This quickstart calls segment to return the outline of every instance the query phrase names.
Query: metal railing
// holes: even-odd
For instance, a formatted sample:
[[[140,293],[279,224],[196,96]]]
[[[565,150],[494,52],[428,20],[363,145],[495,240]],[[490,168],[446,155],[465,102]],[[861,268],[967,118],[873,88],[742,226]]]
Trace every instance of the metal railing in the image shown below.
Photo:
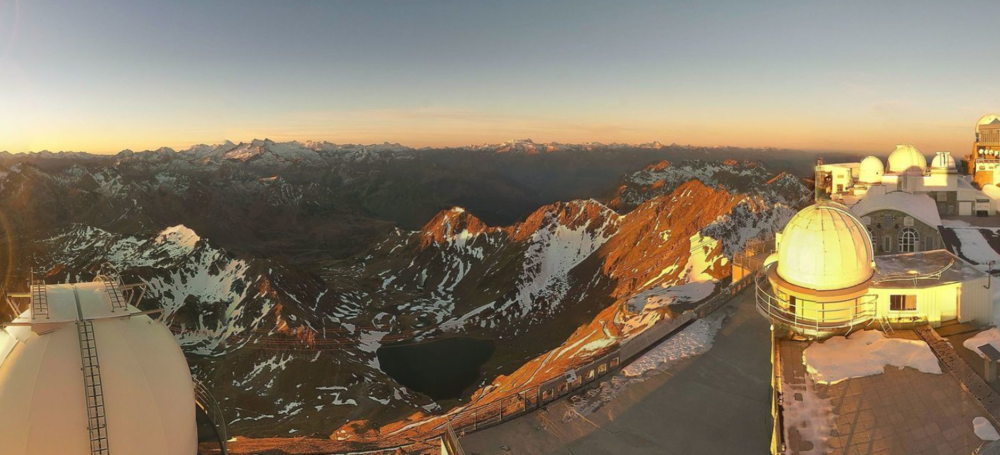
[[[870,322],[875,318],[877,297],[873,294],[867,294],[856,298],[826,302],[820,302],[805,300],[796,300],[794,304],[772,294],[766,290],[766,273],[760,273],[755,282],[755,296],[757,311],[774,322],[799,330],[811,330],[815,332],[835,331],[852,328],[858,325]]]
[[[450,424],[446,426],[447,431],[441,437],[442,454],[453,455],[465,455],[465,453],[454,430]]]
[[[228,432],[226,422],[220,406],[208,389],[202,382],[195,378],[192,378],[195,393],[196,405],[203,411],[215,430],[219,443],[221,454],[226,455],[227,451]]]
[[[759,270],[755,270],[744,278],[731,284],[706,301],[676,317],[662,320],[638,335],[626,341],[619,347],[588,363],[568,370],[535,386],[527,387],[516,393],[476,406],[464,409],[449,417],[448,423],[438,427],[435,431],[442,431],[449,423],[460,436],[501,423],[525,414],[591,384],[637,358],[691,321],[707,316],[724,305],[735,295],[753,284]]]
[[[771,383],[772,387],[771,404],[771,410],[773,421],[771,445],[771,451],[772,455],[784,454],[786,451],[786,443],[784,435],[784,404],[782,367],[779,341],[772,330],[771,335],[771,360],[772,368]]]

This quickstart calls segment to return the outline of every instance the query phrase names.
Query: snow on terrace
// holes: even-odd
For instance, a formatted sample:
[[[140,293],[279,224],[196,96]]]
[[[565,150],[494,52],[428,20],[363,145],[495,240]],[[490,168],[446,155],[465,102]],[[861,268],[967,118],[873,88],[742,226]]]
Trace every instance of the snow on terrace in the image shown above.
[[[1000,439],[1000,435],[987,418],[979,416],[973,419],[973,424],[975,435],[984,441],[995,441]]]
[[[642,382],[658,374],[668,370],[682,360],[704,354],[711,349],[726,316],[725,312],[718,312],[708,317],[698,320],[653,348],[625,367],[608,381],[601,382],[599,388],[582,396],[574,396],[572,410],[564,416],[563,420],[567,421],[590,414],[612,400],[631,386]]]
[[[987,358],[978,347],[988,344],[992,345],[995,348],[1000,349],[1000,332],[996,328],[992,328],[980,332],[963,342],[963,346],[983,358]]]
[[[847,379],[882,374],[888,364],[899,368],[910,367],[925,373],[936,374],[942,373],[938,360],[926,343],[922,341],[888,338],[879,331],[868,330],[854,333],[847,337],[837,336],[820,343],[814,343],[803,351],[803,362],[808,372],[818,384],[835,384]]]

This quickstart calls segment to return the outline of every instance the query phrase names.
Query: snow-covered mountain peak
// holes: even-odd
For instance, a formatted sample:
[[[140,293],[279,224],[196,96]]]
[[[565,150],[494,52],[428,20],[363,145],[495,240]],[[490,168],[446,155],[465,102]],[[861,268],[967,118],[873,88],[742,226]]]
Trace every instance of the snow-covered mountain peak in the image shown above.
[[[431,242],[437,245],[452,243],[459,238],[468,239],[488,231],[488,226],[482,221],[461,207],[455,207],[451,209],[442,211],[422,228],[423,246]]]
[[[202,238],[197,235],[195,231],[183,225],[177,225],[169,227],[159,233],[156,238],[156,243],[160,245],[170,243],[189,249],[194,249],[197,244]]]

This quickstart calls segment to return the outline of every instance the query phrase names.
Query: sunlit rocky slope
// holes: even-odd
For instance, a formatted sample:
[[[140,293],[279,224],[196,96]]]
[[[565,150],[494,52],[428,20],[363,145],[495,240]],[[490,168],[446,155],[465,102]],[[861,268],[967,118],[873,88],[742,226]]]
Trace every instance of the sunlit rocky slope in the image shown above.
[[[417,151],[391,146],[374,149],[325,151],[316,144],[309,160],[281,161],[292,152],[265,141],[259,145],[123,154],[112,159],[77,155],[12,159],[0,174],[0,198],[7,221],[8,245],[18,249],[12,275],[23,278],[30,267],[53,281],[91,278],[103,261],[114,263],[128,281],[142,280],[150,286],[144,308],[161,307],[198,376],[217,393],[235,434],[254,437],[309,436],[369,442],[402,427],[394,422],[416,415],[432,416],[453,407],[544,379],[568,365],[599,354],[654,321],[711,294],[728,277],[730,256],[746,239],[779,228],[810,193],[796,178],[769,170],[759,162],[686,161],[678,165],[647,159],[636,172],[605,179],[596,169],[603,158],[662,149],[581,148],[568,150],[525,150],[526,145],[433,153],[486,157],[478,174],[463,176],[465,165],[442,170]],[[385,373],[377,351],[385,345],[450,338],[489,339],[494,346],[475,379],[452,398],[433,399]],[[509,224],[484,221],[477,209],[507,197],[515,208],[527,200],[555,199],[557,192],[506,176],[536,159],[556,162],[609,181],[604,187],[580,183],[575,190],[591,197],[541,204]],[[409,189],[436,196],[409,214],[415,218],[428,206],[446,205],[415,228],[371,209],[418,199]],[[421,177],[416,184],[397,174],[407,167]],[[517,209],[499,208],[491,216],[512,218]],[[472,204],[449,205],[456,198]],[[577,162],[564,158],[582,152]]]

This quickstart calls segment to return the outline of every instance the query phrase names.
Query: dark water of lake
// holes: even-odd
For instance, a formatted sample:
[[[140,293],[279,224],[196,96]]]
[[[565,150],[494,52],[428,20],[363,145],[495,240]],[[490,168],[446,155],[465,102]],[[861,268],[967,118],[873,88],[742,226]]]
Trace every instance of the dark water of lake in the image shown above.
[[[388,345],[380,348],[376,352],[382,370],[400,383],[412,389],[423,393],[436,400],[460,398],[463,392],[471,386],[475,385],[480,376],[480,368],[494,354],[495,346],[493,341],[469,338],[447,338],[424,343]]]

